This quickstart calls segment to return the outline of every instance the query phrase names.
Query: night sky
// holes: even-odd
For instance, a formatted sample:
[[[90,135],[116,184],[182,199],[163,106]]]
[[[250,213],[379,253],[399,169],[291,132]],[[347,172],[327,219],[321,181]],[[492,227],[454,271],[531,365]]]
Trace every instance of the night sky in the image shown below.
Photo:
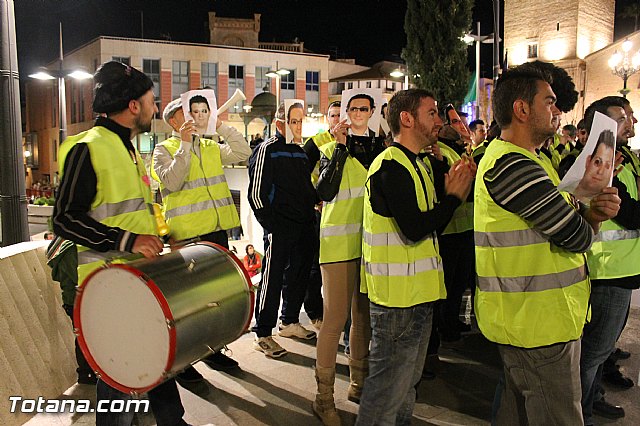
[[[401,0],[326,0],[322,1],[296,0],[102,0],[14,0],[20,76],[24,78],[38,67],[56,59],[58,50],[58,22],[63,24],[64,51],[69,51],[101,35],[141,38],[141,10],[144,21],[144,38],[208,43],[208,11],[215,11],[221,17],[251,18],[254,13],[262,13],[260,41],[290,42],[297,38],[305,43],[305,47],[313,52],[328,54],[340,58],[355,58],[358,64],[369,65],[384,59],[397,60],[406,42],[403,25],[407,3]],[[473,15],[473,22],[480,21],[483,35],[493,31],[492,0],[477,0]],[[492,45],[483,45],[481,53],[482,76],[491,76]],[[619,39],[633,30],[633,20],[617,18],[615,38]],[[637,0],[620,0],[616,2],[617,12],[627,4]],[[475,66],[474,51],[470,49],[469,66],[471,70]]]

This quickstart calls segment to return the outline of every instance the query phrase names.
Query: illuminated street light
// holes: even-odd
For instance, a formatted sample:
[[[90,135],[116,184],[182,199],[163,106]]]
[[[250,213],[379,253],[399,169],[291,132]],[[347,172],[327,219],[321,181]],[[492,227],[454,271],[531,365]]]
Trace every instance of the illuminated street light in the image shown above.
[[[81,69],[67,70],[64,69],[64,60],[62,38],[62,25],[60,22],[59,31],[59,65],[57,70],[50,70],[44,67],[40,67],[38,72],[29,75],[29,77],[39,80],[49,80],[58,79],[58,98],[59,120],[59,145],[67,138],[66,123],[66,106],[65,83],[65,77],[70,77],[77,80],[85,80],[94,77],[85,70]]]
[[[640,51],[635,53],[630,59],[629,54],[633,46],[630,40],[626,39],[621,46],[623,53],[616,51],[614,53],[609,59],[608,64],[611,69],[613,74],[623,79],[623,89],[619,90],[624,98],[631,90],[627,88],[628,77],[640,71]]]
[[[277,86],[275,91],[276,101],[276,112],[279,107],[279,102],[281,86],[281,80],[282,76],[290,74],[290,70],[282,68],[279,68],[277,60],[276,63],[276,70],[268,70],[265,74],[265,76],[276,79]]]
[[[480,43],[494,43],[494,37],[493,33],[485,36],[481,36],[480,26],[480,22],[478,20],[477,25],[477,34],[466,33],[461,39],[464,42],[469,45],[475,42],[476,54],[476,86],[475,90],[476,94],[475,117],[478,120],[480,116]]]

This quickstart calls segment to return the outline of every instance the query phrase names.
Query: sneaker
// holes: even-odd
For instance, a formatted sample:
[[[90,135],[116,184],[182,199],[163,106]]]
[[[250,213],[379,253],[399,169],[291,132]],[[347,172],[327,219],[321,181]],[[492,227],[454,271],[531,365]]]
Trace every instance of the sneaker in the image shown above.
[[[314,328],[319,332],[322,326],[323,321],[322,318],[318,318],[320,319],[313,319],[310,321],[313,328]]]
[[[200,360],[205,363],[209,367],[214,370],[221,371],[228,371],[233,370],[238,368],[239,366],[238,362],[231,358],[226,355],[220,351],[218,351]]]
[[[621,360],[625,360],[629,358],[630,358],[631,354],[630,352],[622,350],[623,349],[617,348],[616,349],[611,355],[611,357],[615,359],[616,361]]]
[[[307,340],[312,339],[316,337],[316,332],[312,331],[305,328],[299,323],[290,324],[286,325],[282,323],[280,324],[279,329],[278,335],[282,337],[295,337],[301,339]]]
[[[266,337],[256,337],[253,345],[255,350],[263,352],[267,357],[276,358],[282,357],[288,353],[285,349],[280,346],[273,338],[271,335]]]

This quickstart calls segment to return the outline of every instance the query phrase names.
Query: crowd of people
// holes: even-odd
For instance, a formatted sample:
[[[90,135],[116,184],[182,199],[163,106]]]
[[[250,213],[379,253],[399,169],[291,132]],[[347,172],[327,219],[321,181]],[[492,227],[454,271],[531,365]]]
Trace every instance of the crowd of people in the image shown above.
[[[433,376],[427,358],[437,356],[439,344],[459,341],[472,325],[460,320],[462,294],[469,288],[475,296],[474,311],[480,333],[497,345],[504,368],[495,394],[493,424],[593,424],[593,413],[622,418],[625,410],[604,400],[600,381],[613,380],[623,387],[634,384],[617,369],[616,360],[630,356],[615,347],[628,315],[632,290],[640,287],[640,269],[630,258],[640,252],[640,206],[637,178],[640,174],[640,159],[628,148],[636,120],[628,100],[613,95],[590,104],[578,126],[565,125],[559,135],[560,116],[576,104],[570,77],[558,67],[535,61],[504,71],[491,98],[494,122],[488,128],[481,119],[467,123],[466,116],[449,104],[441,108],[433,94],[420,88],[398,91],[386,105],[380,131],[371,130],[367,121],[376,106],[370,95],[353,96],[345,107],[349,119],[340,120],[340,102],[330,103],[327,112],[330,129],[304,141],[297,137],[287,143],[285,126],[305,111],[302,104],[279,105],[275,117],[276,135],[251,147],[235,129],[218,120],[215,127],[224,144],[206,138],[193,120],[185,120],[180,98],[168,104],[161,115],[174,134],[155,148],[151,176],[160,183],[164,217],[175,240],[200,239],[228,247],[227,231],[240,225],[222,165],[249,160],[249,206],[264,229],[264,258],[249,244],[243,262],[252,277],[261,273],[255,305],[254,349],[274,359],[288,354],[274,336],[309,340],[317,337],[315,413],[326,426],[342,424],[333,400],[337,353],[342,332],[349,336],[349,400],[360,404],[356,424],[410,424],[419,380]],[[60,148],[61,182],[52,222],[57,236],[48,253],[55,277],[65,284],[65,310],[72,316],[74,286],[115,254],[138,253],[154,259],[164,247],[148,209],[151,198],[146,170],[130,139],[148,130],[156,112],[151,79],[131,66],[109,61],[96,71],[93,110],[99,116],[92,129],[67,139]],[[615,157],[597,146],[586,163],[594,163],[592,181],[607,170],[614,171],[613,183],[584,198],[556,188],[585,145],[597,111],[616,121]],[[147,393],[158,425],[183,425],[184,410],[175,383],[201,395],[209,391],[204,379],[192,366]],[[211,369],[239,369],[237,362],[219,351],[201,360]],[[97,424],[131,424],[133,412],[96,414]],[[132,398],[97,379],[99,401]],[[78,349],[79,383],[93,383],[97,380]],[[311,320],[311,328],[300,324],[302,306]]]

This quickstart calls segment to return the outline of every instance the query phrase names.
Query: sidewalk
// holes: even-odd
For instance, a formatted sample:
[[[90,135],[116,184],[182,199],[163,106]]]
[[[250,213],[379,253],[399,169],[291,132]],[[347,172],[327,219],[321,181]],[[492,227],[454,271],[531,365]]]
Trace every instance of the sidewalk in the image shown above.
[[[211,392],[207,398],[203,399],[179,387],[186,413],[185,420],[191,424],[240,425],[321,425],[320,421],[313,415],[311,407],[316,387],[313,372],[315,361],[315,340],[307,342],[275,337],[290,354],[277,360],[269,359],[252,348],[253,334],[246,334],[229,346],[242,370],[232,375],[211,370],[201,362],[195,366],[211,384]],[[414,412],[414,425],[490,425],[491,403],[500,368],[497,350],[476,332],[465,337],[458,349],[442,349],[436,371],[437,379],[421,382],[418,391],[418,399]],[[637,381],[640,364],[640,309],[634,308],[619,345],[632,353],[631,359],[621,362],[625,374]],[[626,417],[617,421],[597,417],[598,424],[610,424],[625,425],[640,424],[640,387],[622,391],[607,387],[607,398],[610,402],[622,405],[626,411]],[[347,400],[348,375],[347,358],[339,353],[336,381],[336,402],[343,424],[354,424],[358,406]],[[95,414],[39,414],[26,424],[32,426],[44,426],[91,425],[95,423]],[[94,386],[74,385],[61,397],[65,399],[95,399]],[[155,425],[155,420],[151,414],[139,415],[140,426]],[[308,325],[306,316],[302,321]]]

